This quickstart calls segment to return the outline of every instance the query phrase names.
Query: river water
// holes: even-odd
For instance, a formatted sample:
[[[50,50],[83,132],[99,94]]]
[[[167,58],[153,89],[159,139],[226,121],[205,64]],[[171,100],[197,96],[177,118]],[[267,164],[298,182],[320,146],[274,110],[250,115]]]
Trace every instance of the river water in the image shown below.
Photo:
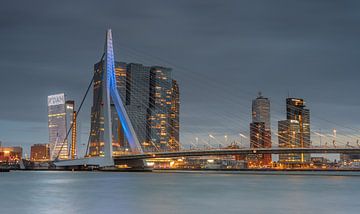
[[[136,214],[147,213],[151,214],[174,213],[212,213],[216,214],[237,213],[301,214],[306,213],[326,214],[331,213],[360,213],[360,176],[315,176],[293,175],[254,175],[214,173],[130,173],[108,172],[66,172],[32,171],[26,172],[17,171],[8,173],[0,173],[0,214],[46,213],[87,214],[119,213],[123,214],[130,213]]]

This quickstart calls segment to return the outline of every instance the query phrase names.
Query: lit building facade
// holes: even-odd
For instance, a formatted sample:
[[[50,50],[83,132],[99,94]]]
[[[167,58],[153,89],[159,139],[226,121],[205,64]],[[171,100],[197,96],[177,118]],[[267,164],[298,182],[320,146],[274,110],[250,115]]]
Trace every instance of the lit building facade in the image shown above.
[[[271,140],[270,107],[270,99],[263,97],[260,92],[258,97],[252,101],[252,123],[250,123],[250,148],[271,148]],[[251,161],[256,162],[256,164],[265,165],[270,165],[272,160],[271,154],[261,154],[257,155],[249,155],[248,159]]]
[[[64,93],[60,93],[62,94],[57,94],[48,96],[48,117],[49,137],[50,151],[51,161],[57,158],[61,160],[68,159],[68,142],[69,141],[65,140],[67,132],[66,123],[67,123],[66,118],[66,110],[65,97]]]
[[[270,131],[266,130],[264,122],[254,122],[250,124],[250,147],[253,148],[271,148],[271,135]],[[264,166],[265,165],[270,165],[272,161],[272,157],[271,154],[253,154],[248,156],[248,161],[253,162],[258,165]]]
[[[177,82],[171,78],[171,69],[157,66],[150,67],[135,63],[128,63],[116,62],[115,65],[116,78],[118,90],[139,141],[144,151],[174,151],[179,149],[179,88]],[[94,80],[94,94],[92,112],[91,135],[89,151],[89,155],[94,156],[99,156],[103,155],[104,142],[103,141],[103,126],[101,92],[102,77],[103,66],[101,61],[94,66],[95,77]],[[130,148],[122,130],[121,124],[113,106],[112,109],[112,114],[113,153],[128,151]]]
[[[18,161],[22,159],[22,151],[23,153],[22,147],[4,147],[0,146],[0,162],[12,163],[16,163]]]
[[[33,161],[49,161],[50,159],[50,145],[48,144],[35,144],[31,146],[30,156],[30,160]]]
[[[342,153],[341,155],[340,153],[340,161],[344,163],[344,162],[347,163],[354,161],[360,161],[360,154],[346,154]]]
[[[120,154],[128,149],[130,149],[130,147],[127,142],[125,136],[121,123],[116,111],[115,106],[116,105],[112,104],[110,106],[111,111],[112,131],[112,138],[113,154],[116,155]]]
[[[154,147],[150,150],[155,151],[172,151],[176,148],[171,148],[169,142],[172,140],[170,135],[172,130],[171,123],[171,111],[172,101],[171,103],[172,95],[172,86],[171,69],[157,66],[158,67],[152,67],[150,73],[150,101],[148,121],[150,126],[149,131],[151,144],[150,142],[150,146]]]
[[[65,102],[66,112],[66,128],[67,132],[71,127],[72,129],[69,133],[68,138],[68,142],[71,142],[70,147],[69,145],[70,154],[74,154],[72,155],[75,156],[77,155],[76,141],[77,135],[76,119],[75,102],[74,100],[68,100]],[[74,146],[73,144],[74,142]]]
[[[278,137],[279,147],[282,148],[294,148],[301,147],[300,138],[300,133],[299,122],[296,120],[284,120],[282,121],[278,121]],[[280,154],[279,157],[279,161],[282,162],[301,162],[301,154]]]
[[[178,151],[180,150],[180,145],[179,141],[180,139],[179,137],[180,119],[179,115],[180,111],[180,99],[179,88],[178,84],[176,80],[172,80],[172,85],[171,94],[172,98],[171,98],[170,119],[170,137],[169,146],[171,150]]]
[[[306,109],[304,100],[299,98],[286,98],[286,104],[287,120],[279,121],[278,124],[278,131],[279,147],[284,148],[309,148],[311,144],[310,137],[310,113],[309,109]],[[302,163],[306,163],[310,162],[311,158],[310,154],[279,154],[279,162],[297,163],[298,162]]]
[[[91,121],[90,142],[88,155],[92,156],[104,156],[104,121],[103,112],[102,87],[103,82],[102,77],[105,65],[103,61],[95,64],[94,67],[93,95],[93,105],[91,109]],[[120,122],[115,110],[115,106],[112,104],[110,105],[111,111],[113,147],[113,154],[119,153],[121,143],[127,148],[125,140],[122,141],[120,136],[124,135],[123,131],[120,127]],[[126,69],[126,64],[119,62],[115,62],[115,73],[118,90],[121,98],[125,104],[126,90],[126,80],[127,76]]]

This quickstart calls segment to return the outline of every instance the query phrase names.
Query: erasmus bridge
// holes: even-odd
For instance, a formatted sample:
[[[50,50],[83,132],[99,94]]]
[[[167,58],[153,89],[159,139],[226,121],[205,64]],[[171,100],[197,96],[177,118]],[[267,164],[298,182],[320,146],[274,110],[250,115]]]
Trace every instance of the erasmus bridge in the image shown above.
[[[102,108],[101,115],[104,119],[104,128],[103,132],[104,150],[102,156],[86,156],[82,158],[67,160],[55,160],[54,163],[57,167],[95,166],[102,167],[111,167],[116,165],[125,164],[134,165],[137,167],[145,167],[145,160],[155,158],[167,158],[188,157],[211,156],[244,155],[255,154],[292,154],[296,153],[307,154],[360,154],[360,147],[356,147],[347,145],[340,146],[336,146],[334,142],[332,146],[313,147],[291,148],[258,148],[232,147],[214,148],[192,149],[188,150],[184,149],[180,149],[180,151],[162,152],[144,152],[128,114],[126,110],[123,102],[117,89],[117,83],[115,73],[115,60],[114,56],[112,34],[110,28],[106,34],[106,39],[104,51],[102,58],[104,61],[104,67],[102,81],[103,81],[101,93],[102,99]],[[111,113],[111,104],[114,104],[115,109],[131,151],[121,155],[114,155],[113,150],[113,139]],[[83,103],[84,99],[80,105],[80,109]]]

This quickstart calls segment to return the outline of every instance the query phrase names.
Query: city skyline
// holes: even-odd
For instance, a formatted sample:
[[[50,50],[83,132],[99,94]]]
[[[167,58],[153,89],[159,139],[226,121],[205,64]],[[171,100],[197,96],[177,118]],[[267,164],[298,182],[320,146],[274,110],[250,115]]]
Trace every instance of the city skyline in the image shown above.
[[[276,214],[299,213],[311,214],[359,213],[360,207],[357,196],[360,192],[360,103],[358,88],[360,61],[360,2],[356,0],[271,0],[205,0],[140,0],[136,1],[114,0],[62,0],[2,1],[0,12],[0,197],[1,213],[84,213],[89,214],[110,213],[189,214],[215,213],[263,213]]]
[[[189,37],[187,33],[191,32],[182,21],[186,14],[145,14],[157,19],[164,16],[175,22],[185,29],[177,36],[170,32],[161,30],[160,26],[168,26],[164,21],[158,26],[149,21],[154,30],[148,32],[162,32],[153,37],[131,36],[139,30],[121,30],[124,23],[106,17],[99,22],[92,23],[96,32],[86,28],[75,31],[75,36],[66,33],[56,37],[57,29],[47,29],[48,35],[44,36],[42,29],[53,21],[68,23],[66,19],[45,12],[36,14],[28,10],[24,16],[29,18],[9,16],[14,23],[13,28],[0,28],[7,30],[7,34],[2,34],[3,41],[10,41],[14,49],[3,43],[4,51],[12,51],[2,54],[2,69],[14,71],[5,75],[0,96],[5,100],[12,100],[1,105],[0,138],[5,145],[25,145],[29,148],[31,144],[47,142],[45,96],[63,91],[75,100],[79,100],[91,76],[91,63],[99,58],[98,53],[101,48],[103,33],[108,24],[115,30],[116,60],[172,67],[181,86],[182,94],[182,114],[181,125],[184,135],[193,136],[196,132],[201,138],[210,133],[218,137],[247,131],[250,122],[251,100],[260,89],[272,102],[272,127],[276,126],[276,121],[283,117],[285,110],[283,102],[287,95],[304,98],[312,112],[312,120],[315,124],[314,128],[323,127],[322,131],[331,134],[331,130],[337,126],[319,119],[329,120],[352,128],[358,130],[359,115],[357,110],[356,87],[357,72],[350,68],[358,67],[356,56],[345,43],[337,43],[337,36],[348,35],[355,37],[356,32],[352,32],[353,22],[346,22],[343,33],[336,31],[336,35],[327,34],[329,29],[313,29],[312,23],[324,23],[321,15],[334,21],[336,26],[341,27],[336,21],[347,18],[356,22],[359,18],[351,15],[351,8],[340,8],[336,17],[331,17],[319,8],[320,5],[311,5],[325,13],[316,14],[309,12],[314,16],[314,20],[303,20],[301,27],[292,27],[288,30],[265,27],[262,32],[268,35],[272,33],[276,35],[266,37],[279,46],[273,47],[271,57],[266,50],[271,42],[255,36],[246,18],[237,15],[231,8],[233,2],[216,8],[205,8],[201,13],[229,10],[231,14],[237,18],[243,31],[235,31],[227,25],[214,27],[223,29],[225,34],[212,36],[203,41],[198,40],[210,31],[210,21],[199,20],[204,29]],[[86,108],[79,117],[82,127],[81,134],[86,141],[89,128],[90,101],[87,101]],[[253,26],[265,26],[272,23],[264,17],[273,17],[278,23],[284,11],[280,11],[279,17],[265,10],[264,16],[259,16]],[[34,29],[22,28],[26,33],[27,37],[18,34],[18,28],[32,19]],[[78,15],[65,8],[58,8],[73,18],[77,24],[83,22]],[[193,13],[186,3],[179,3],[192,18],[200,18],[200,14]],[[300,74],[301,81],[293,81],[290,86],[286,81],[294,74]],[[219,41],[234,46],[220,49],[212,43]],[[215,17],[218,24],[231,23],[231,20]],[[72,50],[56,45],[61,43],[70,44],[77,50]],[[134,14],[127,14],[130,20],[141,25],[141,21],[136,19]],[[311,29],[313,33],[301,34],[302,27]],[[202,83],[195,84],[191,78],[204,78]],[[185,37],[188,44],[179,43],[180,35]],[[26,102],[31,112],[23,110],[22,102]],[[193,21],[187,27],[195,28],[200,24]],[[243,16],[251,18],[255,15],[242,11]],[[62,28],[70,30],[76,26],[71,24]],[[120,19],[124,15],[114,12],[110,12]],[[20,130],[24,135],[19,137],[13,134]],[[298,33],[305,39],[301,40],[292,33]],[[355,48],[360,44],[355,40],[351,43]],[[258,66],[260,58],[264,60],[262,68]],[[275,36],[286,36],[281,42]],[[171,11],[172,5],[161,6]],[[40,19],[49,16],[49,23]],[[348,50],[347,57],[343,58],[344,50]],[[6,93],[5,87],[12,89],[10,93]],[[292,5],[289,9],[294,12],[296,6]],[[33,53],[33,57],[26,57],[28,52]],[[229,90],[238,92],[230,96]],[[329,41],[337,45],[327,46]],[[13,43],[9,36],[18,40]],[[349,96],[340,96],[345,91]],[[14,14],[21,12],[14,8]],[[324,54],[327,47],[330,54]],[[290,19],[297,20],[294,14]],[[15,59],[21,62],[14,65]],[[255,6],[249,2],[249,7]],[[302,6],[307,3],[297,3]],[[9,3],[8,8],[14,7]],[[142,21],[147,18],[139,17]],[[46,5],[51,12],[51,7]],[[175,66],[170,65],[175,62]]]

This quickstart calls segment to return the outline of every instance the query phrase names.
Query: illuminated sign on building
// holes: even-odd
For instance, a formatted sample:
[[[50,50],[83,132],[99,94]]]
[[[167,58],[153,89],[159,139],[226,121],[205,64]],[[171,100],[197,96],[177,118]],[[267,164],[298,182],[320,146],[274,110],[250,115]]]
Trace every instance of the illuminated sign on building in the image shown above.
[[[65,97],[64,93],[60,93],[62,94],[57,94],[48,96],[48,106],[58,105],[65,104]]]

